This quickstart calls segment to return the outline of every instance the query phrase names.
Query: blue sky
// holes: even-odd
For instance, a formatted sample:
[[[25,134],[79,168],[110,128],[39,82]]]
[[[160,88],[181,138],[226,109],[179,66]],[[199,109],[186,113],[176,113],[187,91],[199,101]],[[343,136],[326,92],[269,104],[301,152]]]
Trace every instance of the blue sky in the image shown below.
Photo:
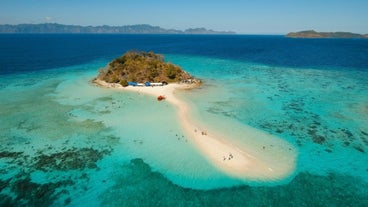
[[[216,30],[229,30],[245,34],[282,34],[292,31],[297,31],[309,29],[314,29],[318,31],[347,31],[361,33],[368,33],[368,0],[227,0],[183,0],[179,1],[171,0],[0,0],[0,24],[39,23],[54,22],[62,24],[91,25],[118,25],[149,24],[169,29],[184,29],[198,27],[203,27]]]

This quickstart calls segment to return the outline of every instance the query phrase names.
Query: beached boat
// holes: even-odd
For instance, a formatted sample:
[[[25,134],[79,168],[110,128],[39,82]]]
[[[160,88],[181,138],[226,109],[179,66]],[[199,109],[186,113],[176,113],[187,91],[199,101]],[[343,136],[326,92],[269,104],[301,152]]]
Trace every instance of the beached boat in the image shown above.
[[[162,95],[158,96],[157,99],[158,101],[162,101],[162,100],[166,99],[166,97]]]

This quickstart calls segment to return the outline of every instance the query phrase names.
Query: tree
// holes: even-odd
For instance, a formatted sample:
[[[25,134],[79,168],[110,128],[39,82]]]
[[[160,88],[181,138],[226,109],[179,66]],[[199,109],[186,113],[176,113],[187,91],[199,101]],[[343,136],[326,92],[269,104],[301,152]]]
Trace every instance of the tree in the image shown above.
[[[120,85],[124,86],[122,87],[127,87],[128,85],[128,81],[124,79],[120,81]]]
[[[153,81],[157,82],[159,81],[172,82],[191,78],[191,76],[182,70],[180,67],[170,63],[165,63],[162,55],[156,54],[152,51],[148,52],[144,52],[130,51],[119,57],[110,62],[105,70],[101,71],[99,78],[107,82],[114,83],[119,83],[124,86],[127,85],[127,81],[140,82]]]

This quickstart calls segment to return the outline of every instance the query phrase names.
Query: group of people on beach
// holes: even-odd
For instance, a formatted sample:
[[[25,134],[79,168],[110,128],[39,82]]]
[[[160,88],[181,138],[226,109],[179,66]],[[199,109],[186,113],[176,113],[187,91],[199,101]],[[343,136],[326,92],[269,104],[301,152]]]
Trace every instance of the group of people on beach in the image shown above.
[[[223,156],[223,161],[230,160],[234,158],[235,157],[231,154],[233,153],[229,153],[229,156],[227,157]]]
[[[201,131],[201,135],[206,136],[207,134],[207,132],[205,131]],[[194,132],[197,133],[197,129],[194,129]]]

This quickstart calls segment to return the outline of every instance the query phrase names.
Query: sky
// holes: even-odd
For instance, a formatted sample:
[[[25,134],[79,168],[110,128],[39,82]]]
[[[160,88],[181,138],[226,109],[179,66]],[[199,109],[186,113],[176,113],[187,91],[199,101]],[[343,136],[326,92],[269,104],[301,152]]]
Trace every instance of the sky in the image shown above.
[[[94,26],[105,25],[118,26],[140,24],[149,24],[167,29],[183,29],[202,27],[219,31],[234,31],[240,34],[284,34],[289,32],[313,29],[319,31],[343,31],[368,34],[368,0],[226,0],[109,0],[0,0],[0,24],[43,23],[56,23],[72,25]]]

